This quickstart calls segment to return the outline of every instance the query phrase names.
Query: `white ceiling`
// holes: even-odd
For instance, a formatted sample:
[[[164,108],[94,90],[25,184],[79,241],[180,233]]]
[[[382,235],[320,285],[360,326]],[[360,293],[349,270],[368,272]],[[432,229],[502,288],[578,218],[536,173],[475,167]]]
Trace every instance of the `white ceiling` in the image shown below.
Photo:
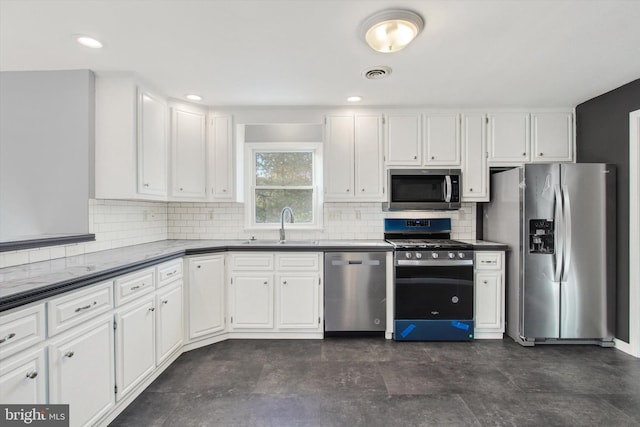
[[[640,1],[630,0],[405,0],[100,0],[0,0],[0,70],[74,69],[87,67],[99,73],[107,71],[132,71],[170,97],[181,98],[188,92],[203,95],[203,104],[221,106],[295,105],[310,106],[345,105],[348,95],[361,95],[365,105],[403,106],[408,105],[448,107],[570,107],[640,77]],[[414,10],[423,16],[427,24],[422,34],[403,51],[393,54],[377,53],[367,47],[358,34],[358,25],[369,15],[380,10],[400,7]],[[387,64],[394,70],[386,80],[365,80],[361,74],[366,68]],[[92,50],[76,45],[71,36],[80,33],[94,36],[104,42],[104,49]]]

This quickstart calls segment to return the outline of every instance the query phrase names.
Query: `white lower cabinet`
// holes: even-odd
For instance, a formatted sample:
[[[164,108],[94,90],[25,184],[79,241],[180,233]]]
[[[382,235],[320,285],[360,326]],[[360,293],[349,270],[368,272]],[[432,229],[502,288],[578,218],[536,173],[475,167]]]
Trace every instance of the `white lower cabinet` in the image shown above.
[[[110,410],[114,405],[114,339],[113,318],[110,314],[97,320],[76,328],[51,340],[49,344],[49,404],[70,404],[70,426],[92,425]]]
[[[187,325],[189,341],[206,337],[225,331],[225,254],[216,254],[214,255],[188,257],[187,302]]]
[[[38,346],[34,349],[25,351],[12,358],[0,361],[0,401],[4,404],[42,404],[46,403],[46,382],[45,359],[45,350],[43,346]]]
[[[271,332],[287,336],[296,333],[306,333],[310,337],[322,337],[321,321],[322,317],[322,284],[320,268],[321,253],[311,252],[296,253],[291,252],[255,252],[251,253],[230,253],[231,276],[229,284],[229,301],[230,331],[235,332]]]
[[[276,280],[277,288],[276,293],[278,302],[277,323],[277,328],[282,329],[312,329],[318,327],[320,320],[318,313],[319,305],[318,301],[319,297],[318,289],[320,284],[320,276],[316,273],[298,273],[289,272],[278,275]]]
[[[475,286],[475,335],[476,339],[501,339],[505,330],[505,302],[504,293],[505,285],[504,262],[504,252],[492,251],[484,251],[475,253],[475,274],[474,278]]]
[[[176,351],[179,349],[183,342],[184,333],[183,318],[184,313],[183,306],[183,280],[178,280],[171,284],[158,290],[156,296],[156,356],[157,366],[162,363]]]
[[[121,399],[148,375],[152,373],[155,368],[155,295],[149,295],[116,310],[115,318],[116,324],[116,384],[118,388],[117,400]]]
[[[248,329],[273,329],[273,274],[247,273],[234,273],[231,278],[230,295],[230,304],[231,326],[233,330]]]

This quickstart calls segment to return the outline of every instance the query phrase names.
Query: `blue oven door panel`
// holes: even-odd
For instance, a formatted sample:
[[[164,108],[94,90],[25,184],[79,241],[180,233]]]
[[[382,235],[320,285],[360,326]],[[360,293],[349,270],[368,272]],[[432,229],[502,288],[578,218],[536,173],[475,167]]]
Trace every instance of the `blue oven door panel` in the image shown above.
[[[474,320],[394,320],[394,340],[399,341],[472,341],[474,338]]]

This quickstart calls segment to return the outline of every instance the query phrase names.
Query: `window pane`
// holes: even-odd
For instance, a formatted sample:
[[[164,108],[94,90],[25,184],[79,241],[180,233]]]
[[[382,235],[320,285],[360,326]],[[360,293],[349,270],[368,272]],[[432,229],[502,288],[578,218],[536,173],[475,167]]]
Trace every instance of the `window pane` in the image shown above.
[[[279,223],[281,210],[287,206],[291,207],[294,213],[295,223],[312,223],[313,219],[313,190],[309,189],[302,190],[266,189],[256,189],[255,198],[255,209],[256,223]],[[285,221],[289,218],[287,214]]]
[[[297,186],[312,185],[312,152],[256,152],[256,186]]]

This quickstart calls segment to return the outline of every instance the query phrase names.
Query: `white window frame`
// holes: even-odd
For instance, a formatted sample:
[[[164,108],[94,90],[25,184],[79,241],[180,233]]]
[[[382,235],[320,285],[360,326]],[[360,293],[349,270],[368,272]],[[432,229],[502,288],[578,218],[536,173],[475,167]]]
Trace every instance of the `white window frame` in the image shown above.
[[[245,150],[244,178],[245,230],[275,230],[280,228],[280,223],[256,223],[255,210],[256,171],[255,152],[311,152],[313,157],[312,163],[313,171],[312,185],[313,189],[312,212],[314,221],[310,223],[287,223],[286,228],[290,230],[321,230],[323,226],[323,216],[322,197],[323,193],[322,144],[305,142],[301,143],[273,143],[245,143]]]

